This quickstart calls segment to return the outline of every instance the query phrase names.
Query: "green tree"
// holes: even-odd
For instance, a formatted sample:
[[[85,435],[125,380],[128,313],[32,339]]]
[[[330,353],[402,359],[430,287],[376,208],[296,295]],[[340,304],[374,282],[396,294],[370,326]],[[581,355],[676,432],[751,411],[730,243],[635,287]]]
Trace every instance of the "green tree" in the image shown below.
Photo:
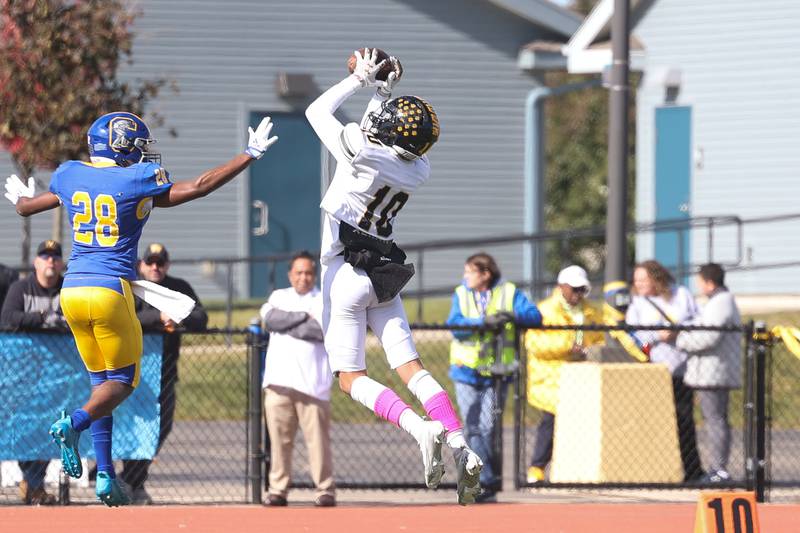
[[[0,145],[9,152],[18,174],[24,179],[38,169],[52,169],[65,160],[86,157],[85,132],[97,116],[105,112],[122,109],[141,114],[148,100],[156,96],[167,80],[157,79],[122,82],[117,79],[118,68],[123,62],[132,63],[132,25],[138,13],[128,8],[125,0],[0,0]],[[23,221],[22,265],[29,263],[30,235],[29,219]],[[57,208],[54,220],[54,237],[60,238],[61,212]],[[163,121],[155,115],[150,122],[157,126]]]
[[[608,92],[606,88],[596,87],[547,99],[545,110],[546,119],[545,228],[550,231],[603,227],[606,221],[608,157]],[[573,238],[560,243],[550,243],[546,250],[546,267],[553,274],[565,265],[576,263],[595,273],[602,272],[605,256],[604,235],[595,237]],[[635,155],[635,90],[631,91],[629,116],[629,185],[628,208],[629,221],[634,219]],[[551,72],[546,75],[547,86],[558,86],[589,80],[589,76],[571,75],[561,72]],[[572,3],[571,8],[585,15],[591,10],[597,0],[580,0]],[[631,86],[635,89],[635,76],[631,75]]]

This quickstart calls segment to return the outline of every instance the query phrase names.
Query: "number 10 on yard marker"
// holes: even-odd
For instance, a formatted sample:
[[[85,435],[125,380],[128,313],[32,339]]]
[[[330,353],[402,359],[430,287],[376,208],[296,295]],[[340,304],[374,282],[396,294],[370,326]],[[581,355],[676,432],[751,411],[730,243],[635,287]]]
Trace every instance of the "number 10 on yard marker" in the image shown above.
[[[699,496],[695,524],[694,533],[760,533],[756,502],[753,492],[701,492]]]

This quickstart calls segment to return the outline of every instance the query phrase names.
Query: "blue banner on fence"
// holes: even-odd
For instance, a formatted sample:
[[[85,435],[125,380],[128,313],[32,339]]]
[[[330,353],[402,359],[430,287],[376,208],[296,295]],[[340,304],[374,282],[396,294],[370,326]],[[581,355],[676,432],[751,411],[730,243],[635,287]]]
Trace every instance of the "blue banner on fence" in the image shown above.
[[[89,397],[90,384],[88,375],[71,336],[41,333],[2,333],[0,337],[0,406],[0,460],[28,460],[58,458],[60,453],[48,434],[49,427],[60,415],[62,409],[68,413],[84,404]],[[160,408],[158,400],[161,377],[162,335],[145,335],[140,382],[137,388],[114,412],[114,420],[112,450],[115,459],[150,459],[154,457],[158,442],[160,419]],[[90,432],[86,431],[80,442],[81,457],[94,458],[94,453]]]

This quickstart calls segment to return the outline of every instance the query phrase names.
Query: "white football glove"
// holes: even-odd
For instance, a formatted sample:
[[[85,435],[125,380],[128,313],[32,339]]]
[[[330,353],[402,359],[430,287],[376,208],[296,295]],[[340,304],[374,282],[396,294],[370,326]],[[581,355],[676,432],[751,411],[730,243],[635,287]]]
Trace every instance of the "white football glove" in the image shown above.
[[[384,65],[387,60],[383,60],[377,63],[377,49],[372,49],[366,48],[363,57],[357,49],[354,53],[356,60],[356,65],[353,71],[353,75],[357,77],[361,83],[362,87],[366,87],[375,86],[382,82],[378,81],[376,77],[378,73]]]
[[[6,192],[4,196],[15,206],[21,197],[32,198],[35,194],[35,180],[32,176],[28,178],[27,187],[25,184],[17,175],[13,174],[7,178],[5,185]]]
[[[399,60],[394,56],[390,56],[390,60],[392,67],[392,72],[387,76],[387,80],[382,82],[378,81],[378,86],[377,93],[381,96],[386,98],[390,97],[394,86],[399,82],[403,72],[402,66]]]
[[[249,139],[248,146],[245,153],[254,159],[258,159],[262,157],[269,147],[279,140],[277,136],[270,137],[270,133],[273,126],[270,117],[264,117],[254,132],[253,128],[248,126]]]

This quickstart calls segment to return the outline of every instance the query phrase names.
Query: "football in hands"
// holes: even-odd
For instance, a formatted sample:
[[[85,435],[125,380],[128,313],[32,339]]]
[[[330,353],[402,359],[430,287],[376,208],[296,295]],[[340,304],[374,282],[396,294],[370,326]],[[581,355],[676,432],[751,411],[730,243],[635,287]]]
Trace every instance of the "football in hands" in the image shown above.
[[[384,60],[386,61],[383,66],[377,74],[376,79],[383,81],[386,81],[387,77],[392,71],[393,67],[388,54],[381,49],[377,49],[377,64]],[[352,74],[356,65],[356,57],[354,53],[349,58],[347,62],[348,71]],[[363,57],[367,48],[362,48],[358,50]]]

